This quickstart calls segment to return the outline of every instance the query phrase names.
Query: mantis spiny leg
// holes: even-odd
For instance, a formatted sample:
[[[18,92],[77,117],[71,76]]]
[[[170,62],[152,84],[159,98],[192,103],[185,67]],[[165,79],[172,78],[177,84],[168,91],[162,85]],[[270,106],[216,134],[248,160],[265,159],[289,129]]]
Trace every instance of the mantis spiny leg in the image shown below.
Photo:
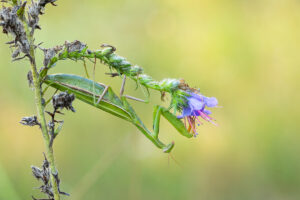
[[[106,85],[104,89],[104,90],[99,98],[95,104],[95,97],[96,99],[95,92],[95,73],[97,60],[95,56],[94,60],[93,73],[93,87],[94,93],[93,91],[94,97],[94,104],[98,105],[103,98],[104,96],[107,92],[109,88],[110,87]],[[86,68],[86,64],[85,66],[84,64],[85,68]],[[85,60],[84,63],[85,64]],[[86,72],[87,74],[87,71]],[[88,74],[87,75],[88,77]]]
[[[89,79],[89,76],[86,63],[84,59],[83,58],[83,63],[85,72],[88,79]]]
[[[97,101],[96,105],[97,104],[99,104],[102,99],[107,92],[109,88],[110,87],[106,85],[104,89],[104,90],[101,95]]]

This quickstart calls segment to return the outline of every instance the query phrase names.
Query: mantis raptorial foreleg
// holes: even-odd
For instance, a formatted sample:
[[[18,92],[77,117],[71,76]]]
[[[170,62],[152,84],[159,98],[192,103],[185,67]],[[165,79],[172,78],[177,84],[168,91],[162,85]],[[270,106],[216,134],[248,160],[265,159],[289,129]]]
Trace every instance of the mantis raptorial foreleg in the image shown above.
[[[120,97],[124,97],[129,99],[145,103],[149,102],[147,101],[149,100],[144,100],[134,97],[127,95],[122,94],[124,93],[126,80],[126,75],[124,75],[123,78],[121,87],[120,92]]]
[[[176,128],[179,133],[184,136],[190,138],[194,135],[190,133],[189,133],[182,121],[176,117],[176,116],[169,112],[169,110],[161,106],[156,105],[154,109],[153,116],[153,125],[154,137],[158,139],[160,121],[160,117],[161,115],[165,117],[173,126],[175,128]]]

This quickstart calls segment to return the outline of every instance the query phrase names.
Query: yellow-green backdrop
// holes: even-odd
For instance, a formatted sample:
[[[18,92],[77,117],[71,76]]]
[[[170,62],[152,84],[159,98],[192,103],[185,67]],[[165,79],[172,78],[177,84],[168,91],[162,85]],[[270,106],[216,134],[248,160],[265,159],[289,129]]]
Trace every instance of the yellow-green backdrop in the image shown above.
[[[77,39],[86,42],[91,49],[99,48],[100,44],[107,43],[116,46],[120,55],[143,67],[148,74],[158,80],[166,77],[183,78],[192,86],[199,87],[204,95],[217,97],[221,107],[213,110],[213,117],[217,119],[218,126],[206,123],[198,129],[199,137],[191,139],[182,138],[163,118],[160,133],[165,143],[174,140],[176,145],[172,155],[176,159],[177,163],[159,150],[131,125],[117,118],[78,101],[73,104],[77,113],[65,112],[65,125],[54,146],[57,165],[62,181],[61,186],[64,191],[71,193],[71,197],[66,199],[155,200],[295,200],[300,199],[300,132],[299,128],[300,52],[300,1],[296,0],[133,0],[58,0],[58,7],[48,6],[40,21],[42,30],[36,32],[36,42],[44,42],[43,47],[50,47]],[[32,177],[30,166],[42,164],[44,146],[41,134],[37,128],[24,127],[18,123],[23,116],[29,116],[35,113],[33,93],[27,84],[26,75],[29,69],[28,63],[24,61],[12,63],[10,58],[11,52],[5,43],[10,37],[1,34],[0,42],[0,200],[30,199],[32,194],[38,197],[40,193],[32,187],[38,187],[39,183]],[[53,71],[84,75],[82,62],[61,61]],[[96,69],[96,80],[111,85],[115,91],[119,90],[121,82],[119,78],[112,79],[104,75],[108,68],[98,63]],[[132,103],[142,118],[151,128],[153,104]],[[126,94],[142,97],[142,92],[133,90],[135,86],[132,82],[127,85]],[[159,104],[159,94],[152,92],[151,101]],[[89,64],[90,74],[93,67]]]

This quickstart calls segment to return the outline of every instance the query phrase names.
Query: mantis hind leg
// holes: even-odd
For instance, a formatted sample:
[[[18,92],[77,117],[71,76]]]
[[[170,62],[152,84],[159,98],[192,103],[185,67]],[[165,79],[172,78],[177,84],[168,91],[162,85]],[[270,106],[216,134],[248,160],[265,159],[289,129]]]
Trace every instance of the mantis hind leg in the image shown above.
[[[105,87],[101,95],[97,101],[96,104],[99,104],[101,100],[102,100],[104,96],[107,92],[109,88],[109,86],[105,86]]]
[[[93,88],[94,100],[94,104],[97,105],[98,105],[103,98],[104,96],[107,92],[109,88],[109,86],[105,86],[105,87],[102,93],[98,99],[96,103],[95,100],[96,99],[95,92],[95,75],[96,65],[97,61],[95,56],[93,71]],[[87,70],[86,72],[87,73],[86,75],[88,76]],[[85,68],[86,68],[86,64],[85,66],[84,64]],[[84,63],[85,64],[85,60]]]
[[[84,59],[83,60],[83,64],[85,72],[87,78],[89,79],[89,76],[86,63]]]

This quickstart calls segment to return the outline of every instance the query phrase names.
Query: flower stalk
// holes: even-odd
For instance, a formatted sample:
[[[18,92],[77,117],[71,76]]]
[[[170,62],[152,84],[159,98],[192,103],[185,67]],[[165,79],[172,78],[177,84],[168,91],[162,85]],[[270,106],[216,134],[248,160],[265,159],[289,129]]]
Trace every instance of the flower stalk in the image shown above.
[[[50,145],[50,138],[48,132],[47,126],[44,109],[42,102],[41,81],[40,83],[39,77],[36,66],[34,50],[34,47],[32,43],[32,37],[26,30],[28,39],[30,42],[30,58],[32,77],[34,85],[35,97],[35,101],[37,112],[37,116],[40,122],[43,137],[45,145],[46,151],[46,156],[49,162],[51,171],[50,175],[51,179],[50,178],[53,191],[54,199],[56,200],[60,200],[60,197],[57,183],[55,177],[57,173],[57,171],[55,165],[54,155],[52,145]],[[25,22],[24,24],[25,30],[27,29],[28,30],[27,24]]]
[[[149,89],[151,89],[161,92],[162,100],[166,93],[170,94],[172,99],[169,108],[174,108],[175,114],[177,110],[180,110],[181,105],[186,103],[186,97],[190,95],[186,92],[192,90],[188,86],[183,79],[173,79],[169,78],[158,81],[154,80],[151,76],[145,74],[143,68],[137,65],[130,63],[127,59],[116,54],[116,48],[110,45],[105,44],[101,46],[101,49],[93,51],[89,49],[87,45],[80,41],[76,40],[72,42],[65,41],[65,44],[57,46],[53,48],[46,49],[42,49],[45,55],[44,63],[44,67],[40,74],[40,79],[43,79],[46,75],[49,69],[55,66],[58,61],[68,59],[76,61],[78,60],[82,60],[86,70],[85,62],[85,58],[95,63],[97,59],[102,63],[108,66],[111,72],[112,73],[106,73],[112,77],[125,75],[137,83],[137,87],[142,86],[146,89],[149,96]]]
[[[41,85],[41,83],[37,69],[35,57],[35,51],[36,47],[34,44],[34,39],[33,35],[34,31],[37,27],[36,25],[38,21],[38,15],[33,15],[32,13],[36,13],[40,14],[42,10],[47,3],[51,3],[56,0],[39,1],[37,5],[33,2],[31,6],[36,6],[31,8],[30,19],[26,19],[25,15],[25,11],[27,2],[26,1],[22,3],[18,0],[12,0],[11,2],[7,1],[2,1],[5,3],[11,3],[12,7],[3,7],[0,13],[1,23],[2,28],[3,26],[3,33],[9,33],[14,37],[14,41],[8,42],[11,46],[16,48],[12,56],[13,60],[18,60],[22,59],[26,57],[29,58],[31,71],[30,78],[33,83],[34,90],[35,94],[35,103],[37,111],[37,117],[39,122],[35,119],[36,123],[31,125],[39,125],[42,132],[44,142],[46,150],[46,156],[50,167],[50,171],[51,199],[60,200],[60,193],[57,180],[58,174],[55,164],[52,145],[50,145],[50,139],[48,131],[47,126],[44,109]],[[21,52],[25,56],[17,58]],[[23,125],[30,125],[25,123],[24,121]],[[27,117],[22,119],[26,121]],[[35,24],[31,22],[36,22]]]
[[[55,175],[57,174],[57,170],[56,170],[54,157],[53,150],[52,146],[50,146],[50,138],[48,132],[45,116],[44,107],[42,104],[41,84],[39,80],[37,71],[35,63],[34,51],[32,50],[30,55],[33,60],[31,62],[31,68],[33,81],[34,85],[35,95],[35,102],[37,111],[37,115],[41,125],[41,128],[44,141],[46,150],[46,155],[50,165],[51,172],[50,177],[51,175],[51,183],[55,200],[60,200],[60,197],[58,189],[57,183],[54,176]]]

